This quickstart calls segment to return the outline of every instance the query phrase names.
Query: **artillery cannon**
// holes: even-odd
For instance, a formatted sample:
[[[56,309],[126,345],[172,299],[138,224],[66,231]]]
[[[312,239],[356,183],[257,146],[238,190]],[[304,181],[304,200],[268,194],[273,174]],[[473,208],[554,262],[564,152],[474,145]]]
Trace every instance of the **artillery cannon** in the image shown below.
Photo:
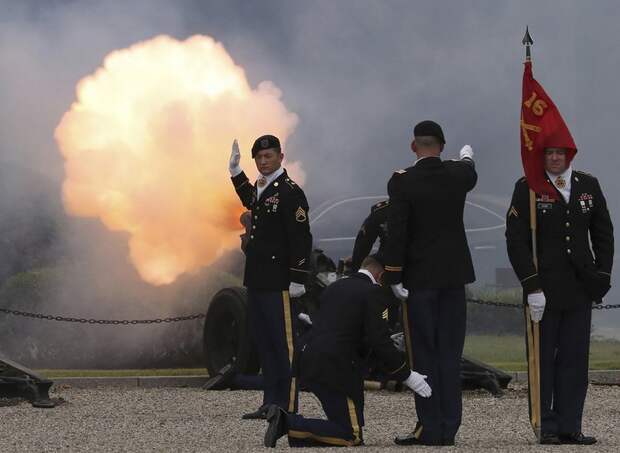
[[[247,293],[245,288],[239,287],[222,288],[213,298],[207,310],[204,328],[203,343],[207,369],[210,376],[214,376],[234,363],[235,371],[243,375],[259,375],[260,369],[256,348],[249,333],[247,309]],[[310,264],[310,276],[307,286],[307,293],[293,303],[294,317],[305,312],[311,319],[318,309],[320,295],[324,288],[338,279],[346,276],[345,266],[341,259],[337,269],[332,260],[319,249],[314,249],[311,255]],[[509,374],[475,359],[463,356],[461,363],[461,378],[463,389],[485,389],[497,397],[501,395],[512,378]],[[370,359],[366,378],[371,388],[381,388],[400,389],[399,385],[385,381],[374,368]],[[295,335],[298,337],[312,326],[299,322]],[[394,332],[399,334],[400,324],[395,323]]]

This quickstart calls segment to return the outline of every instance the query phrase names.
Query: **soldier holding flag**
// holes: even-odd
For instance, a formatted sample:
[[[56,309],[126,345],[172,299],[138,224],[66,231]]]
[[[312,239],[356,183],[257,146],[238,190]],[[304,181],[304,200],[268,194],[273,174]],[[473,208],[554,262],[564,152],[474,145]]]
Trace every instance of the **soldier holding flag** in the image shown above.
[[[573,169],[571,164],[577,150],[571,135],[555,105],[539,84],[533,79],[529,49],[532,40],[527,32],[523,42],[528,46],[523,81],[523,94],[521,118],[521,150],[525,176],[517,181],[507,215],[507,247],[510,261],[523,287],[526,313],[530,416],[532,426],[541,444],[593,444],[597,439],[581,434],[583,408],[588,384],[588,362],[592,303],[599,303],[609,289],[614,247],[613,229],[605,198],[598,181],[594,176]]]

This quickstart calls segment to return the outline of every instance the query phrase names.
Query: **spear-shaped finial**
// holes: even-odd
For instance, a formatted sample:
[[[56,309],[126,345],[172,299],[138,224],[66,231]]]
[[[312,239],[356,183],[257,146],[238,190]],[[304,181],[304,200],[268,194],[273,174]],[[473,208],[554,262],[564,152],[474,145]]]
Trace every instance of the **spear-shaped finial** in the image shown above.
[[[531,59],[530,46],[533,45],[533,40],[529,32],[529,28],[530,27],[526,26],[526,31],[522,41],[522,44],[526,46],[526,61],[531,61]]]

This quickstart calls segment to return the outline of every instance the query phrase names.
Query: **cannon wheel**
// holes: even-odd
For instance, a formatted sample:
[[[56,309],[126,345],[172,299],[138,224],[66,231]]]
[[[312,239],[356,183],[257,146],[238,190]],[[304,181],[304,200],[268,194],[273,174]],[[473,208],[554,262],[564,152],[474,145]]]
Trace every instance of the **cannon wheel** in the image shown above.
[[[214,376],[221,369],[234,361],[238,372],[245,374],[257,374],[260,368],[256,349],[250,337],[248,321],[247,298],[246,288],[234,287],[220,290],[213,298],[207,310],[204,326],[203,341],[207,369],[210,376]]]

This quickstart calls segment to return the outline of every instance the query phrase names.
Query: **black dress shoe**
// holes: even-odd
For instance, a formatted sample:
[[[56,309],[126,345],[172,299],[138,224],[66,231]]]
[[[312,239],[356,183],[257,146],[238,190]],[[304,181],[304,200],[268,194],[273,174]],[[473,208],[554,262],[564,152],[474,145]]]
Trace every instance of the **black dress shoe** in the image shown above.
[[[560,444],[586,445],[594,445],[597,441],[596,437],[582,435],[584,434],[580,432],[576,432],[578,433],[562,434],[559,436]]]
[[[254,412],[248,413],[243,415],[241,418],[245,420],[260,419],[267,419],[267,415],[268,407],[270,406],[264,405]]]
[[[264,438],[264,447],[275,448],[278,439],[285,435],[287,431],[286,422],[286,412],[277,405],[269,405],[267,413],[267,420],[269,423]]]
[[[227,365],[218,371],[218,373],[208,379],[203,386],[203,389],[208,390],[221,390],[229,388],[232,380],[236,373],[236,369],[233,363]]]
[[[415,436],[415,432],[412,432],[402,436],[398,436],[394,439],[394,443],[398,445],[402,445],[406,446],[411,445],[431,446],[450,445],[454,445],[453,440],[451,444],[447,443],[445,444],[440,441],[423,441],[419,439]]]
[[[539,440],[539,444],[544,445],[560,445],[561,443],[559,438],[557,434],[553,433],[541,433],[541,436]]]
[[[422,443],[415,436],[415,432],[412,432],[401,436],[397,436],[394,440],[394,443],[398,445],[419,445]]]

